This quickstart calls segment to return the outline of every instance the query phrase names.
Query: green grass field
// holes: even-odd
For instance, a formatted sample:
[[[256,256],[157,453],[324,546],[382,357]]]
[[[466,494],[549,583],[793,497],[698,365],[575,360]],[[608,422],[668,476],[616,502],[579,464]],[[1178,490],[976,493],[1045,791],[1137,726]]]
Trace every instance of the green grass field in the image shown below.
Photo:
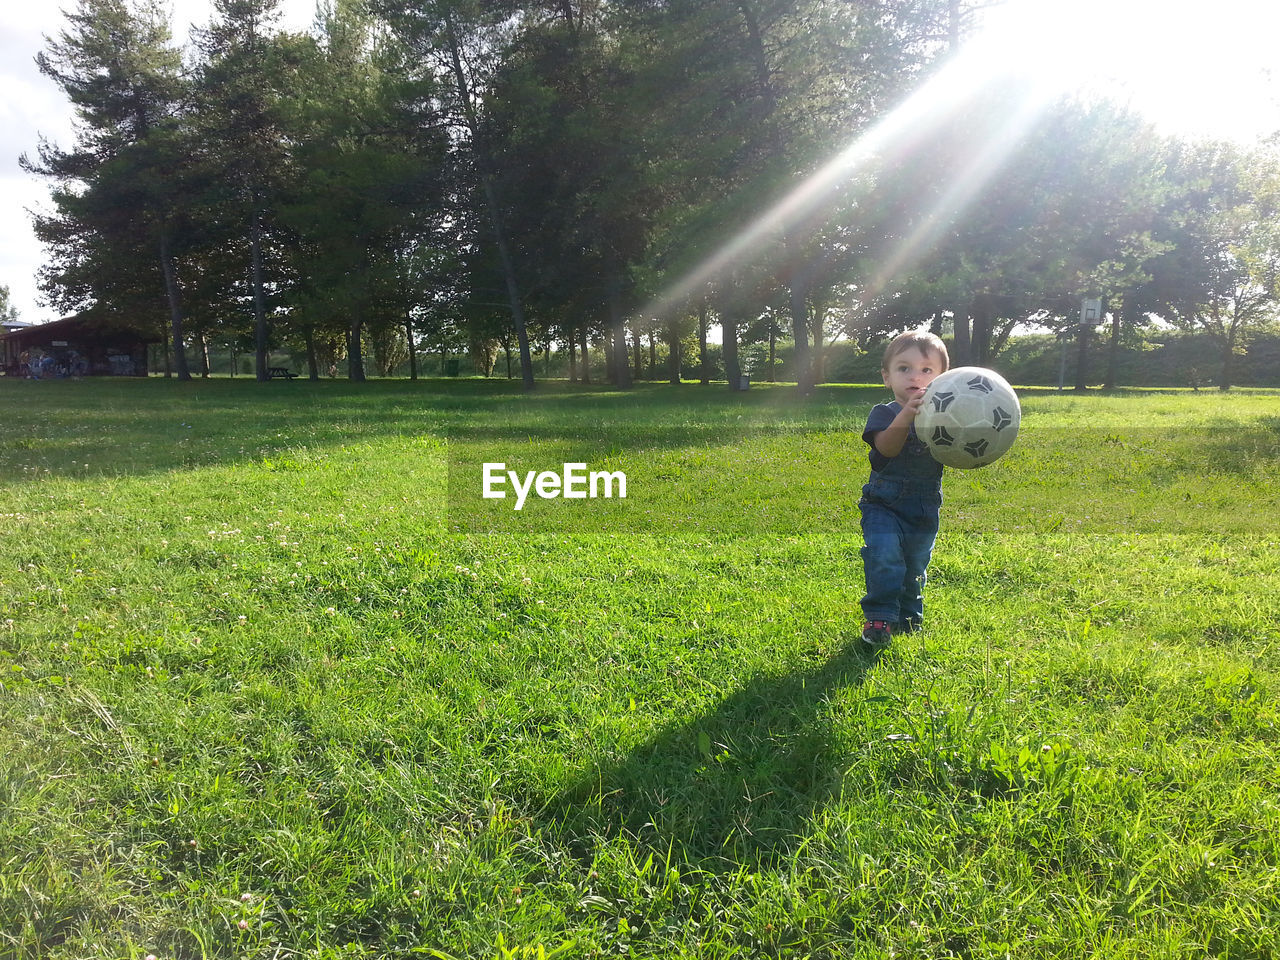
[[[1020,442],[1004,460],[980,472],[947,472],[943,525],[926,592],[928,627],[874,658],[857,641],[862,583],[855,498],[867,472],[861,425],[884,389],[831,387],[802,402],[789,389],[644,386],[629,394],[551,383],[528,398],[507,383],[154,381],[0,383],[0,957],[110,958],[973,957],[1274,957],[1280,933],[1280,392],[1072,394],[1026,391]],[[491,457],[597,460],[629,474],[628,501],[540,502],[526,514],[468,501],[467,465]]]

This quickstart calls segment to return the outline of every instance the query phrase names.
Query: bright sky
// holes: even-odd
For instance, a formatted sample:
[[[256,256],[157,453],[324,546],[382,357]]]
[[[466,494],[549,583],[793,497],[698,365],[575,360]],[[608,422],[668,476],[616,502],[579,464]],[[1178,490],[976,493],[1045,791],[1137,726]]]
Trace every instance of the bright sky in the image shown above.
[[[1006,10],[992,16],[990,41],[1011,61],[1021,60],[1045,79],[1064,86],[1087,85],[1129,103],[1167,133],[1228,138],[1248,142],[1280,130],[1280,57],[1273,48],[1280,31],[1280,0],[1010,0]],[[10,0],[0,4],[0,183],[0,284],[7,285],[21,319],[40,322],[57,318],[39,303],[35,276],[45,254],[32,233],[26,209],[40,206],[47,198],[44,184],[20,172],[17,158],[24,152],[34,155],[41,135],[63,145],[71,142],[70,110],[59,91],[34,68],[33,57],[46,45],[42,36],[58,34],[65,22],[58,5]],[[184,37],[188,25],[208,22],[210,0],[174,0],[176,33]],[[306,29],[314,19],[315,0],[282,0],[284,28]]]
[[[1280,0],[1013,0],[991,18],[990,32],[1040,72],[1054,74],[1065,87],[1084,86],[1104,92],[1111,99],[1125,102],[1157,124],[1163,133],[1250,141],[1280,131],[1280,55],[1275,44],[1280,34]]]

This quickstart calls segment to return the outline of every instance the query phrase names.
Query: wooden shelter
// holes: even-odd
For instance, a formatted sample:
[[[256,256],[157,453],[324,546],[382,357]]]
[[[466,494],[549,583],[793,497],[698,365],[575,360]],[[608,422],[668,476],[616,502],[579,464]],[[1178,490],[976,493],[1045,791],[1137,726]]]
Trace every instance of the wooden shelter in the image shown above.
[[[118,376],[146,376],[148,372],[148,345],[164,341],[160,335],[124,326],[105,326],[101,323],[74,317],[14,330],[0,336],[0,369],[8,377]]]

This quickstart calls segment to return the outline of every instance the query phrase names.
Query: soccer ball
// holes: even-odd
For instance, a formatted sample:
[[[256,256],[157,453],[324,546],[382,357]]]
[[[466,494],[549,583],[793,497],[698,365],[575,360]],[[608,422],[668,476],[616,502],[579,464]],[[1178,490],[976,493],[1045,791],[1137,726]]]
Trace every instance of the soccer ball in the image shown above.
[[[927,445],[933,458],[947,466],[966,469],[985,466],[997,460],[1010,449],[1016,438],[1020,423],[1020,405],[1014,390],[1000,375],[989,369],[967,366],[952,369],[938,376],[930,383],[914,422],[917,437]]]

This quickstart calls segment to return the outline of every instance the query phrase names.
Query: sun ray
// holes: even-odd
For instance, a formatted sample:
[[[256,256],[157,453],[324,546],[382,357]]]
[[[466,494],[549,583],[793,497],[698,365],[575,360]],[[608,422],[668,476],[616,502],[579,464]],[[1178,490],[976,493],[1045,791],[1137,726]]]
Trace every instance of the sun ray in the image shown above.
[[[746,260],[800,224],[821,217],[820,207],[833,199],[836,191],[882,162],[928,148],[931,140],[956,111],[983,91],[1005,82],[1020,90],[1015,109],[976,156],[959,168],[934,209],[922,213],[918,227],[885,257],[869,289],[883,290],[898,272],[930,247],[949,218],[959,213],[1002,164],[1041,111],[1061,88],[1055,81],[1056,71],[1027,71],[1027,60],[1002,56],[1007,29],[993,29],[980,36],[954,56],[902,102],[742,230],[651,300],[643,309],[642,316],[662,316],[699,294],[708,284],[729,275],[733,266]]]
[[[1033,91],[1019,99],[996,130],[989,133],[985,145],[957,170],[936,203],[921,213],[918,224],[897,244],[881,257],[873,277],[859,292],[860,303],[868,304],[881,294],[933,248],[954,222],[954,218],[968,208],[977,194],[999,171],[1043,111],[1045,100],[1039,92]]]

